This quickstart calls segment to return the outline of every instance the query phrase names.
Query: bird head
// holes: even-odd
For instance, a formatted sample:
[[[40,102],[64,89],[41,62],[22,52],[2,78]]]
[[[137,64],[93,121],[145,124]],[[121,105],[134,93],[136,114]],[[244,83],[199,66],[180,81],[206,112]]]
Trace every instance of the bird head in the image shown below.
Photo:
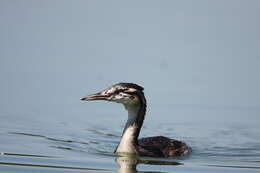
[[[86,96],[87,97],[80,98],[80,100],[87,101],[101,100],[110,101],[123,104],[123,105],[127,107],[130,106],[139,105],[141,101],[145,103],[146,102],[144,96],[143,92],[144,88],[136,84],[132,83],[118,83],[100,92]]]

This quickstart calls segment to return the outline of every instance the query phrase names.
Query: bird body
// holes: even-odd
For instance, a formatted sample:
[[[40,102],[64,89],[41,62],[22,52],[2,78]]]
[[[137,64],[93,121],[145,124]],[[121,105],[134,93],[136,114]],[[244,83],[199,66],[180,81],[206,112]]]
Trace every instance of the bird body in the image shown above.
[[[146,109],[146,100],[143,92],[144,88],[136,84],[130,83],[119,83],[109,88],[104,90],[104,91],[81,98],[81,100],[89,101],[96,100],[102,100],[111,101],[123,104],[125,108],[128,112],[128,119],[125,125],[122,136],[120,142],[115,150],[116,153],[134,153],[142,156],[159,157],[183,156],[191,153],[191,148],[183,142],[165,137],[161,136],[151,137],[138,139],[141,128],[145,117]]]

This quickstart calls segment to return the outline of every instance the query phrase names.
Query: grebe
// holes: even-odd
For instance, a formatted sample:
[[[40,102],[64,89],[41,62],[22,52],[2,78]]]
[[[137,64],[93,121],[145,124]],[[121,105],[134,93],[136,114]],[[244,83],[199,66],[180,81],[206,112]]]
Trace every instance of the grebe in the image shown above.
[[[177,140],[171,139],[167,137],[161,136],[150,137],[138,139],[139,134],[145,117],[146,109],[146,100],[143,92],[144,88],[136,84],[132,83],[119,83],[108,88],[103,91],[81,98],[80,100],[88,101],[99,100],[103,100],[115,102],[123,104],[125,108],[128,112],[128,119],[125,125],[121,139],[121,140],[114,152],[119,153],[133,153],[137,154],[141,156],[158,157],[185,156],[191,152],[191,148],[183,142]]]

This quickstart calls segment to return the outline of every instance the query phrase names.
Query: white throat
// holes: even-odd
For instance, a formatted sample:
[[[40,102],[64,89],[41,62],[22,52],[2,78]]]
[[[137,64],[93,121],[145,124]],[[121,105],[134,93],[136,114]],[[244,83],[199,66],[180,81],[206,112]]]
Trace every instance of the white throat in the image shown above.
[[[135,106],[137,105],[133,106],[125,106],[125,107],[128,111],[128,119],[125,125],[125,126],[121,140],[117,148],[116,152],[126,152],[131,153],[135,152],[134,140],[135,136],[134,136],[137,129],[137,127],[135,123],[134,123],[137,118],[139,109],[139,106]]]

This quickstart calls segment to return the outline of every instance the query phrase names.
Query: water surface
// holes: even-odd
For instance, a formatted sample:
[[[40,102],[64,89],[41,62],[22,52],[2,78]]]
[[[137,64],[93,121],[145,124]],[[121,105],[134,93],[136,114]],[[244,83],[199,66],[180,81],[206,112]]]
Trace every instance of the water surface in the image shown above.
[[[161,172],[217,172],[221,171],[226,172],[259,172],[260,166],[260,128],[257,122],[249,120],[239,120],[240,117],[233,113],[241,110],[237,108],[233,108],[228,110],[218,107],[218,110],[206,107],[171,105],[155,105],[155,107],[163,112],[167,109],[174,114],[178,113],[182,115],[190,113],[191,119],[184,119],[178,118],[174,121],[171,115],[165,116],[148,115],[141,133],[142,136],[162,135],[186,141],[193,149],[193,153],[189,157],[166,158],[160,158],[138,157],[130,155],[116,155],[113,152],[119,140],[126,116],[110,113],[102,116],[104,112],[98,109],[94,112],[85,111],[91,115],[74,116],[79,120],[73,118],[46,120],[42,114],[41,118],[36,119],[34,115],[26,115],[22,116],[14,115],[1,115],[0,140],[1,138],[0,149],[0,172],[73,172],[77,171],[92,172]],[[219,121],[209,121],[202,116],[202,112],[209,114],[221,113]],[[242,110],[249,115],[253,110]],[[229,118],[222,118],[229,112]],[[97,106],[106,105],[98,102]],[[116,111],[112,105],[111,112]],[[112,118],[101,118],[105,116]],[[105,106],[106,111],[109,109]]]

